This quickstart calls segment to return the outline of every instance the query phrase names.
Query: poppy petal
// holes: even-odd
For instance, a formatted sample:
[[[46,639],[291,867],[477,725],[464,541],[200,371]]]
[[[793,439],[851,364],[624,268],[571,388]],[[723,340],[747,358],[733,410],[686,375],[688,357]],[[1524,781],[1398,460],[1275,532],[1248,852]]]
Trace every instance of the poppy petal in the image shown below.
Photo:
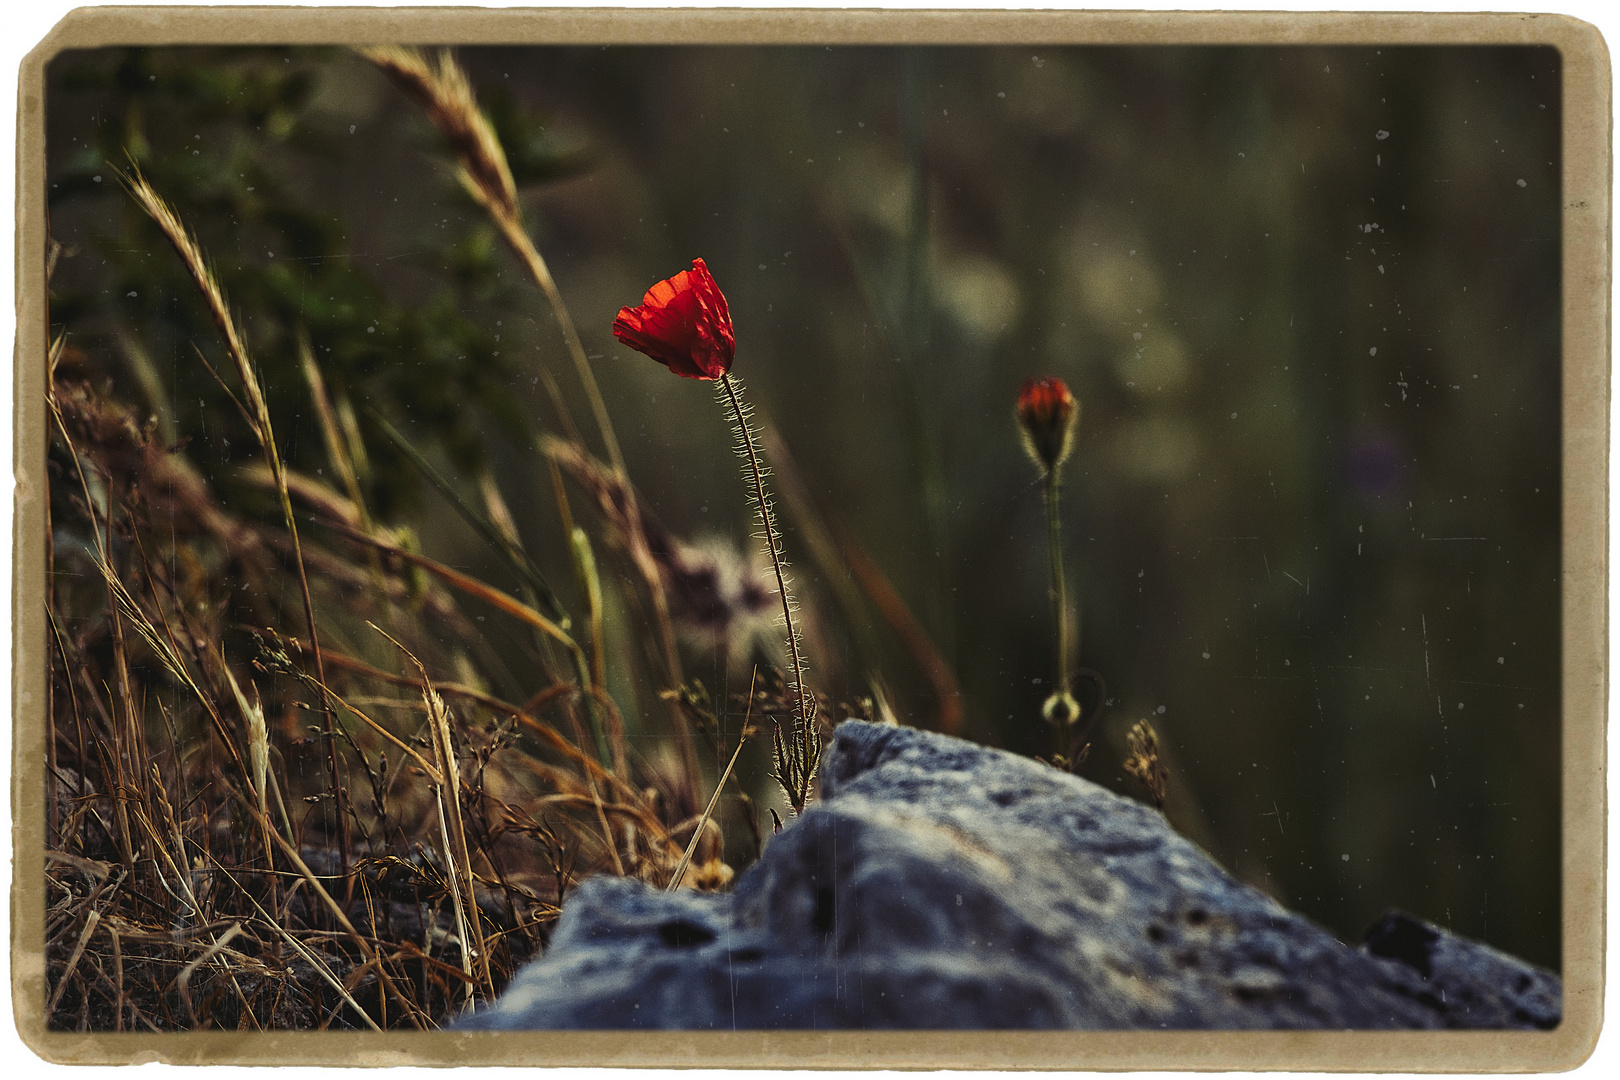
[[[648,289],[639,308],[621,308],[612,328],[616,339],[653,358],[681,377],[715,380],[729,371],[734,355],[734,335],[727,303],[702,259],[695,259],[692,269],[656,283]]]

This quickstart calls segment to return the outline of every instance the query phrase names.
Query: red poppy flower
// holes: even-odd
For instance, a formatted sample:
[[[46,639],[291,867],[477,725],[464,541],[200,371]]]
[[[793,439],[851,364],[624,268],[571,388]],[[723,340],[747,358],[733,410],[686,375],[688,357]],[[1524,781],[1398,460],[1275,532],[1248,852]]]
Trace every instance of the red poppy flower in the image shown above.
[[[1079,407],[1078,402],[1060,378],[1053,377],[1031,377],[1024,382],[1018,397],[1017,414],[1028,452],[1043,469],[1049,471],[1055,468],[1068,456],[1072,443],[1072,434]]]
[[[735,342],[727,302],[701,258],[695,260],[692,269],[655,284],[647,291],[639,308],[621,307],[612,327],[616,339],[665,365],[678,376],[712,381],[729,372],[733,361]]]

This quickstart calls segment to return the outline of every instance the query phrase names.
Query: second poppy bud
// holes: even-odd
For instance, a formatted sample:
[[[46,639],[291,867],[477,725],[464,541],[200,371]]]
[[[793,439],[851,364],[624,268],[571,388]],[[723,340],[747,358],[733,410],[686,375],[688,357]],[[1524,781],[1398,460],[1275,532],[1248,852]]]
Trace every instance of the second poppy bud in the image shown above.
[[[1067,458],[1072,448],[1072,439],[1080,409],[1079,403],[1059,377],[1048,376],[1027,378],[1020,391],[1017,404],[1017,416],[1026,450],[1044,473],[1051,473]]]

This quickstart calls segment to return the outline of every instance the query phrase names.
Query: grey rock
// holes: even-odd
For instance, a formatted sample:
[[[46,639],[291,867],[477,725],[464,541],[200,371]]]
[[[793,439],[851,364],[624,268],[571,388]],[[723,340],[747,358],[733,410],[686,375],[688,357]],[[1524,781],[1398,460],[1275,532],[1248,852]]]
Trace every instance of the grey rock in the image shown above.
[[[1356,949],[1234,879],[1150,809],[1028,759],[911,729],[846,721],[823,761],[822,800],[778,836],[730,894],[664,893],[625,879],[588,879],[569,898],[546,956],[520,971],[498,1002],[462,1022],[463,1029],[610,1028],[736,1029],[831,1028],[1339,1029],[1554,1026],[1559,1018],[1562,986],[1556,976],[1394,912]]]

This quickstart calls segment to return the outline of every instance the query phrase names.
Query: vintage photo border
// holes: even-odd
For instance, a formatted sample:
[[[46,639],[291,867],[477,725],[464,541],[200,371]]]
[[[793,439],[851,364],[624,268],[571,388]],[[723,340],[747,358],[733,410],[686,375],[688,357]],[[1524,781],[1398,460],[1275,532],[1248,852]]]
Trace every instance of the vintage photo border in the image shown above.
[[[1591,1054],[1601,1028],[1605,929],[1608,491],[1612,100],[1608,51],[1596,28],[1565,16],[1290,13],[795,10],[216,8],[84,8],[68,14],[22,63],[19,90],[14,562],[12,998],[19,1035],[42,1058],[61,1063],[456,1065],[821,1068],[1238,1069],[1458,1072],[1546,1071],[1572,1068]],[[507,45],[573,44],[1290,45],[1548,45],[1563,58],[1562,653],[1563,1023],[1551,1032],[787,1032],[316,1033],[76,1033],[45,1030],[43,805],[47,686],[44,595],[46,478],[45,71],[63,50],[126,45],[310,45],[382,41],[410,44]]]

